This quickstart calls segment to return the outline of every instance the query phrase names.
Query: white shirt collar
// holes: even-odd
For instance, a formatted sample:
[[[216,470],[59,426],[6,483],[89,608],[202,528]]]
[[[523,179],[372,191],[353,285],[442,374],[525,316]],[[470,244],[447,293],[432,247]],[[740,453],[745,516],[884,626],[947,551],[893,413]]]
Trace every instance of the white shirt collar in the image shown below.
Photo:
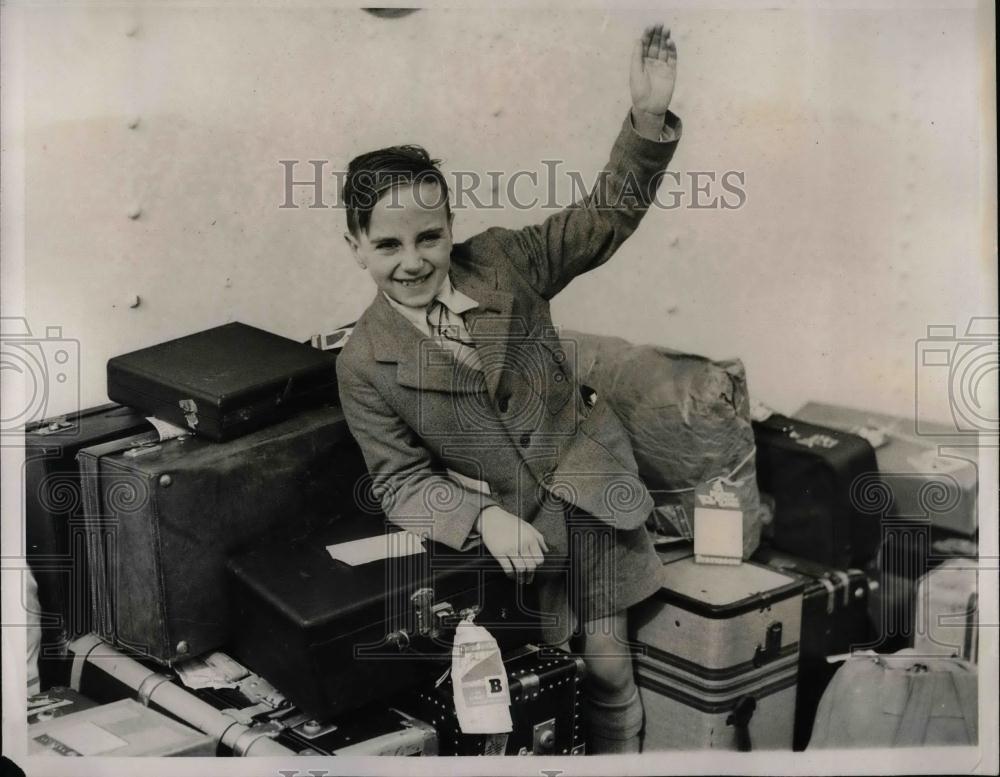
[[[454,314],[459,315],[477,307],[478,303],[454,287],[450,279],[450,275],[446,275],[441,287],[434,299],[439,301]],[[426,321],[426,307],[412,307],[404,305],[393,299],[383,291],[387,301],[393,307],[425,334],[429,335],[430,331]]]

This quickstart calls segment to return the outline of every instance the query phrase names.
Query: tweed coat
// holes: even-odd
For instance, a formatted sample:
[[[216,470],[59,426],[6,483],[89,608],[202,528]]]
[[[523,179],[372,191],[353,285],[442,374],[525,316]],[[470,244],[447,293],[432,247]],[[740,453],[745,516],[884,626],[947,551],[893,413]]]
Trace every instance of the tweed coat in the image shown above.
[[[606,403],[576,382],[573,341],[561,339],[551,319],[549,301],[575,277],[606,262],[639,224],[680,137],[680,120],[668,113],[673,139],[661,143],[641,137],[626,118],[607,163],[590,195],[533,226],[517,230],[492,228],[452,247],[450,276],[454,286],[479,304],[463,316],[479,360],[478,371],[459,362],[451,351],[417,330],[379,293],[358,321],[337,363],[340,396],[347,421],[362,450],[385,515],[397,525],[458,550],[469,546],[476,517],[493,503],[529,522],[544,535],[551,557],[564,557],[568,551],[565,508],[570,503],[610,525],[629,530],[643,525],[654,504],[641,480],[625,429]],[[471,480],[488,484],[488,495],[470,485]]]

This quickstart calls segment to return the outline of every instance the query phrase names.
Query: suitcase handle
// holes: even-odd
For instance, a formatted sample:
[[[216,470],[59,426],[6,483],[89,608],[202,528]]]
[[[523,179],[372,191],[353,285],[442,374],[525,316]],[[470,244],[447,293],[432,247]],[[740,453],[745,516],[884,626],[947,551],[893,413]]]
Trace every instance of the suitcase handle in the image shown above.
[[[756,708],[756,699],[751,696],[744,696],[737,701],[733,710],[726,720],[726,724],[734,727],[736,736],[737,750],[741,752],[750,752],[752,748],[749,725]]]

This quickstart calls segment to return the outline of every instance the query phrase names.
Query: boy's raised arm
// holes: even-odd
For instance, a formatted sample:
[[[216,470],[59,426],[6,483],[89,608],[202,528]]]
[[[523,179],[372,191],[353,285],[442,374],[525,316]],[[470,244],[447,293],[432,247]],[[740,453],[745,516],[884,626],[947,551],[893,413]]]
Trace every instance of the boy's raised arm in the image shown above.
[[[658,25],[646,29],[642,37],[636,41],[630,61],[630,87],[632,105],[606,164],[592,190],[580,200],[550,216],[540,224],[519,230],[490,229],[485,233],[486,239],[494,240],[515,270],[545,299],[553,297],[575,277],[605,263],[636,228],[652,202],[662,175],[673,154],[681,132],[681,122],[669,109],[676,77],[677,51],[669,31]]]

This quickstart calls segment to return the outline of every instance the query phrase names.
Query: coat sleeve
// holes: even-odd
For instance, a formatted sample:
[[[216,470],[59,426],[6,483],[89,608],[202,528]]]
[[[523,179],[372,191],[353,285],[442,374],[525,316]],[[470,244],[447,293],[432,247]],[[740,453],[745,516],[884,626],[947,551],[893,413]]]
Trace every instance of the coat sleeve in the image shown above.
[[[631,116],[626,118],[607,162],[589,193],[573,204],[549,217],[543,223],[518,230],[492,229],[485,233],[499,242],[501,249],[513,266],[544,299],[551,299],[575,277],[605,263],[636,228],[652,202],[663,174],[676,148],[681,132],[681,121],[669,111],[666,118],[667,141],[655,141],[644,138],[632,127]]]
[[[479,538],[472,530],[476,519],[485,507],[496,504],[490,497],[465,487],[448,475],[446,469],[435,460],[411,427],[390,407],[374,385],[338,359],[337,370],[341,403],[350,430],[360,446],[372,479],[373,493],[391,522],[407,530],[457,550],[466,550]]]

